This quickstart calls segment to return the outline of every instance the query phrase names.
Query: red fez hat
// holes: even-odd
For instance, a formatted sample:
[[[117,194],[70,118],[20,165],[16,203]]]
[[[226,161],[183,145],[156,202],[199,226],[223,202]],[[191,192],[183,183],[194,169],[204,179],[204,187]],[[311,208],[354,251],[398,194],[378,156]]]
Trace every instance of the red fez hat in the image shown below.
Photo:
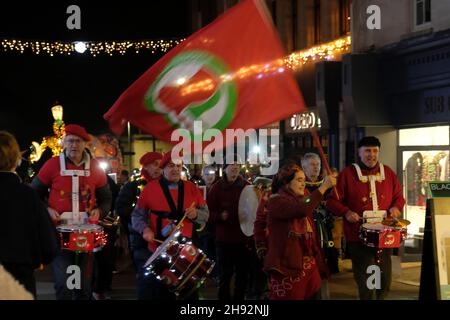
[[[68,135],[75,135],[81,138],[85,141],[90,141],[91,139],[85,128],[75,124],[70,124],[66,126],[65,127],[65,134]]]
[[[162,154],[158,152],[147,152],[141,157],[139,161],[142,166],[145,166],[157,160],[163,159],[162,158]]]
[[[163,157],[160,164],[160,168],[162,169],[172,161],[173,163],[172,155],[172,151],[168,151],[170,152],[166,152]],[[182,160],[181,157],[180,160]]]

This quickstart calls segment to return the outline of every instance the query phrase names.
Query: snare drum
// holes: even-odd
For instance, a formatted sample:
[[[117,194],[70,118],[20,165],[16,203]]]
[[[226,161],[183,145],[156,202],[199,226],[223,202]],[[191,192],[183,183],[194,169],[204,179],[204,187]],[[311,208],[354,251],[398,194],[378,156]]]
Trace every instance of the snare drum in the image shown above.
[[[400,247],[401,241],[405,240],[407,233],[407,228],[397,228],[386,226],[380,223],[366,223],[361,226],[360,233],[360,239],[366,246],[380,248],[396,248]]]
[[[181,235],[180,228],[170,235],[157,249],[145,264],[144,267],[146,269],[145,276],[151,274],[167,286],[169,290],[175,294],[180,300],[188,297],[194,292],[201,287],[204,282],[213,269],[215,262],[207,258],[203,251],[192,244],[190,240]]]
[[[61,245],[61,249],[72,251],[81,252],[96,252],[101,250],[106,243],[106,236],[101,226],[93,224],[83,224],[81,225],[60,225],[56,227],[57,230],[60,236]]]

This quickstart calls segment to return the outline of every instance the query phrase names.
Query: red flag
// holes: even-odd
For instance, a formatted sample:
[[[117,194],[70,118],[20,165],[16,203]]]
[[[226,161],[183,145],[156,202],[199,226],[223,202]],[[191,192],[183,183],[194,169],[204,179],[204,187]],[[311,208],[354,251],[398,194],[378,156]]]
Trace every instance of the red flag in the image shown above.
[[[122,133],[127,121],[144,131],[164,141],[171,142],[170,137],[175,128],[183,128],[192,129],[193,120],[202,120],[203,130],[214,128],[221,130],[259,128],[304,110],[305,106],[303,99],[290,70],[285,67],[283,62],[284,52],[262,0],[248,0],[239,3],[217,19],[191,36],[169,52],[150,68],[123,93],[108,112],[104,116],[113,131],[118,134]]]

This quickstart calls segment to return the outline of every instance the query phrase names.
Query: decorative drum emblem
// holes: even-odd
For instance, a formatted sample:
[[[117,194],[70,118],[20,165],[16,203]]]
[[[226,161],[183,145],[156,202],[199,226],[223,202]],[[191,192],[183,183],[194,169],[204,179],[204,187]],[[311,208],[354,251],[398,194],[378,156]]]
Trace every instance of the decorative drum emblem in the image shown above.
[[[384,238],[384,245],[390,247],[388,246],[392,246],[395,242],[396,238],[394,234],[392,233],[386,233],[385,237]]]

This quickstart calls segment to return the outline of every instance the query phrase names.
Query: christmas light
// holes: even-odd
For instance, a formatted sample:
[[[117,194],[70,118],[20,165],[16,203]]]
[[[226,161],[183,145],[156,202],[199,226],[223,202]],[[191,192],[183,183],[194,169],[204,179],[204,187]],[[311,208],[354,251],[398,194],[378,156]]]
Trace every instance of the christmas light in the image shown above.
[[[262,64],[246,66],[239,69],[234,73],[220,75],[222,76],[218,79],[221,84],[234,79],[247,79],[251,77],[254,77],[259,80],[268,75],[285,72],[287,67],[293,71],[297,71],[300,67],[309,62],[315,62],[323,60],[332,60],[336,59],[336,56],[345,53],[350,52],[351,39],[349,35],[335,40],[331,42],[292,53],[284,59],[278,59],[274,61]],[[185,96],[195,92],[204,91],[210,91],[214,89],[214,84],[211,78],[187,85],[181,89],[181,94]],[[183,81],[183,83],[177,83],[181,85],[187,81]]]
[[[314,61],[327,60],[331,60],[335,59],[336,54],[341,54],[350,52],[351,38],[350,36],[345,36],[347,37],[340,38],[328,43],[326,43],[303,50],[296,52],[290,54],[285,60],[286,66],[293,70],[296,70],[308,62]]]
[[[185,39],[165,40],[154,40],[132,41],[101,41],[97,42],[91,41],[84,42],[42,41],[31,41],[11,39],[0,39],[1,47],[5,52],[11,51],[18,52],[22,54],[29,51],[37,55],[44,54],[52,56],[57,55],[70,55],[74,53],[82,54],[87,53],[94,57],[102,54],[106,54],[110,56],[117,55],[124,55],[129,52],[132,53],[139,53],[145,51],[149,51],[153,54],[166,52],[180,43]]]

